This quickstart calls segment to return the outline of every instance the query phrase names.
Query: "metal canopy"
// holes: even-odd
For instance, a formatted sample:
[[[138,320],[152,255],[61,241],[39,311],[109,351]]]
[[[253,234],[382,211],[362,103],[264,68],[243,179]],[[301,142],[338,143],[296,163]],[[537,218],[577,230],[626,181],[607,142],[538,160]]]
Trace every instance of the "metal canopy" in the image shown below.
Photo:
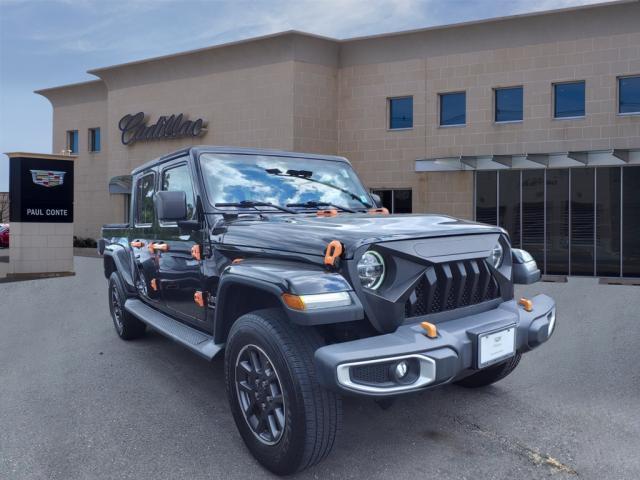
[[[121,176],[112,177],[109,183],[109,194],[131,194],[132,182],[132,175],[123,175]]]
[[[631,164],[640,164],[640,149],[612,149],[610,150],[586,151],[574,151],[555,153],[534,153],[511,155],[485,155],[471,156],[465,155],[459,156],[428,159],[418,159],[415,163],[415,172],[422,172],[477,170],[525,169],[583,167],[588,166],[605,166]]]

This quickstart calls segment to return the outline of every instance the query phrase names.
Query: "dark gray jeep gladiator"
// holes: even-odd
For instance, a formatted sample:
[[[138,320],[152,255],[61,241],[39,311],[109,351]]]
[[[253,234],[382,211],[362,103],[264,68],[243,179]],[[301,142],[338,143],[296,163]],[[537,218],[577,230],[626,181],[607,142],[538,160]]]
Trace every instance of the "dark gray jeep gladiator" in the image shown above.
[[[130,223],[104,226],[100,245],[109,292],[110,311],[117,334],[124,340],[139,338],[148,326],[209,360],[223,351],[226,388],[233,418],[246,445],[263,466],[278,474],[289,474],[311,466],[327,456],[334,444],[341,419],[341,395],[368,396],[382,402],[399,395],[453,383],[478,388],[500,380],[513,371],[524,353],[549,340],[557,320],[554,300],[542,294],[529,299],[514,299],[514,283],[534,283],[541,275],[529,253],[511,248],[508,235],[502,228],[431,214],[390,215],[363,186],[348,161],[340,157],[264,150],[199,146],[184,149],[149,162],[133,171]]]

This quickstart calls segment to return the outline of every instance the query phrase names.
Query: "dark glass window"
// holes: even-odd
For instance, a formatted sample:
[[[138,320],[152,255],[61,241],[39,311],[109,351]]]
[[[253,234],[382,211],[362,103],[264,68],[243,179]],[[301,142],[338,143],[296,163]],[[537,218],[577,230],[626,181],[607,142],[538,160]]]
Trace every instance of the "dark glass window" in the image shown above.
[[[623,180],[623,271],[624,277],[640,277],[640,171],[640,167],[633,166],[631,167],[624,167],[622,172]]]
[[[633,77],[624,77],[618,79],[619,103],[619,113],[640,113],[640,76],[635,76]]]
[[[520,170],[506,170],[499,172],[499,206],[498,210],[499,220],[498,224],[509,232],[511,243],[514,248],[519,248],[520,244]]]
[[[540,266],[544,265],[544,170],[523,170],[522,175],[522,248],[529,252]]]
[[[72,154],[73,153],[78,153],[78,131],[76,130],[70,130],[72,131],[67,131],[67,150],[70,150]]]
[[[620,202],[621,172],[620,167],[605,167],[596,169],[596,259],[596,276],[620,276]]]
[[[136,186],[136,212],[135,221],[136,225],[149,225],[153,224],[154,216],[154,199],[155,187],[154,183],[155,175],[151,172],[138,179]]]
[[[394,129],[413,128],[413,97],[403,97],[401,98],[389,98],[389,128]]]
[[[554,85],[554,118],[560,118],[580,117],[585,115],[585,81],[564,83]]]
[[[466,122],[466,92],[458,92],[452,93],[440,94],[440,126],[457,125],[464,125]]]
[[[569,271],[569,169],[557,170],[551,169],[546,171],[546,274],[553,275],[567,275]]]
[[[383,207],[387,208],[390,213],[412,213],[412,189],[395,189],[391,190],[385,189],[387,190],[372,190],[372,193],[380,195]]]
[[[89,131],[89,144],[91,152],[99,152],[101,149],[101,139],[100,128],[90,128]]]
[[[476,174],[476,221],[483,223],[495,225],[497,224],[497,171],[478,171]]]
[[[571,169],[571,275],[594,275],[594,168],[589,168]]]
[[[187,205],[187,218],[193,218],[195,213],[195,206],[193,186],[191,180],[190,170],[186,164],[180,165],[164,170],[162,176],[162,191],[184,191],[186,195]]]
[[[501,88],[495,90],[495,121],[498,122],[519,121],[523,119],[523,87],[511,87],[509,88]]]

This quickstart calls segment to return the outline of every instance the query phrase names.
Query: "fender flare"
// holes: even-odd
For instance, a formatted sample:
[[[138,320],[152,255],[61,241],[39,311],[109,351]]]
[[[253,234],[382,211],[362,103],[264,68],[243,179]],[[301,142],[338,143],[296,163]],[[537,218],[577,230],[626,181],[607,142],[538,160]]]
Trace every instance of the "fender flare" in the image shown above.
[[[135,285],[133,261],[131,254],[125,247],[119,244],[111,244],[105,248],[103,256],[104,269],[105,277],[109,278],[109,271],[111,270],[116,272],[119,276],[125,289],[127,294],[131,295],[135,295],[137,292]],[[113,262],[113,268],[109,266],[109,262]]]

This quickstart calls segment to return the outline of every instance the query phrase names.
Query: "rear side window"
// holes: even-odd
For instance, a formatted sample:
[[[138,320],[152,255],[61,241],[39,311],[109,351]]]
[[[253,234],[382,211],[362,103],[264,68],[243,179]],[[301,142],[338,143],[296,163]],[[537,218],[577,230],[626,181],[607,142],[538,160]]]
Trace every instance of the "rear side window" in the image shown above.
[[[195,208],[194,194],[189,167],[185,164],[174,166],[163,171],[162,176],[162,191],[183,191],[186,193],[187,207],[187,217],[190,219],[194,218]]]
[[[155,191],[155,176],[152,172],[139,178],[136,184],[136,196],[135,225],[149,225],[153,224],[154,214],[154,204],[153,199]]]

